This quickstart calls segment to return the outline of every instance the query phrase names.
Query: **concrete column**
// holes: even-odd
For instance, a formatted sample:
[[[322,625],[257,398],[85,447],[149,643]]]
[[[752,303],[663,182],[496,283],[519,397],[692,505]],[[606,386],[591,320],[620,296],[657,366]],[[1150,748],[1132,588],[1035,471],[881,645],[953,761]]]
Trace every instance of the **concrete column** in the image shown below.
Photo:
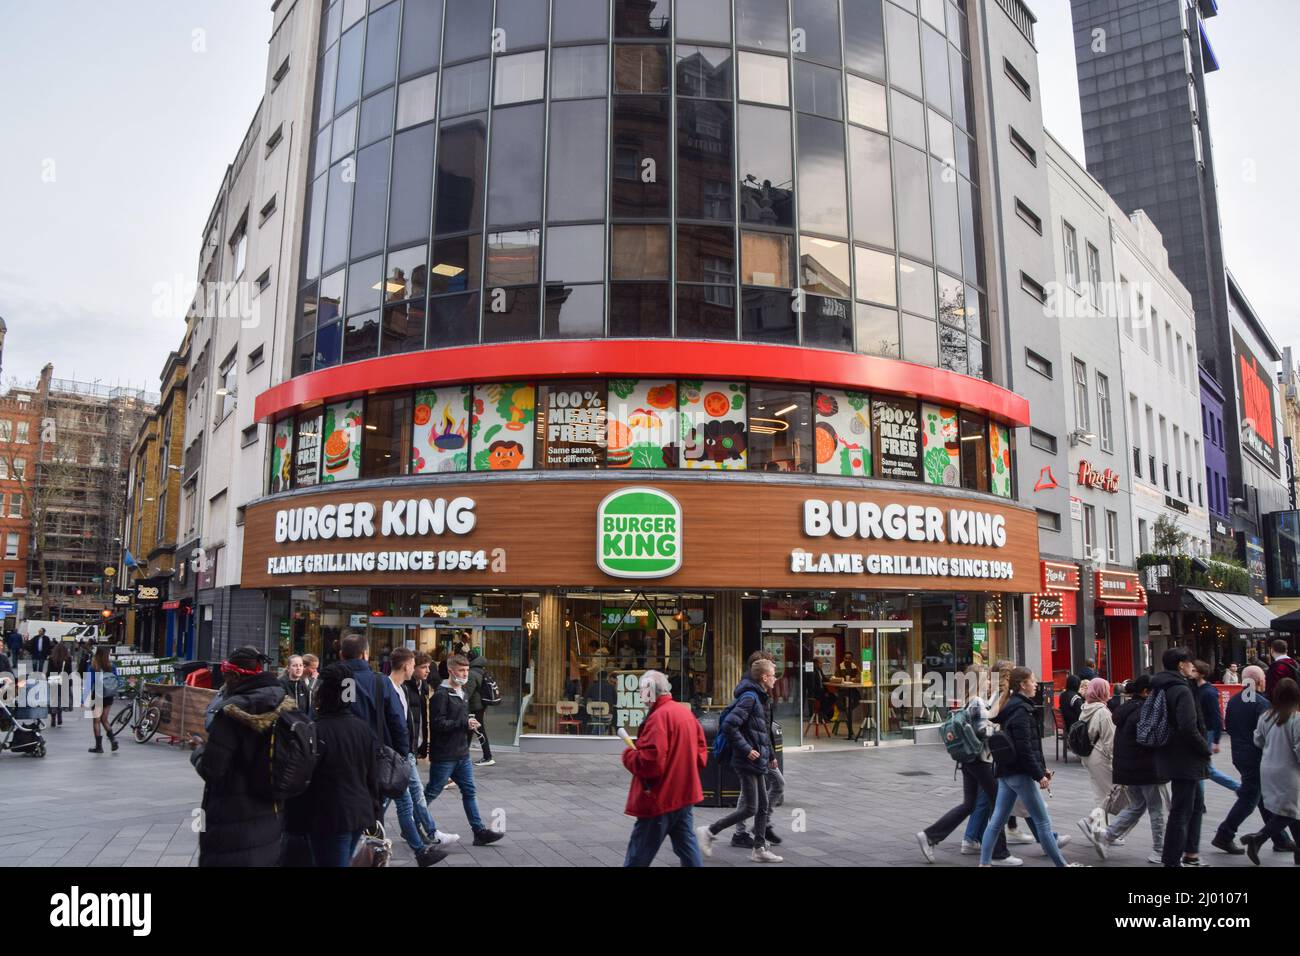
[[[555,591],[544,591],[540,598],[537,660],[535,664],[533,709],[538,733],[554,733],[556,729],[555,703],[560,699],[567,675],[564,617],[564,595]]]

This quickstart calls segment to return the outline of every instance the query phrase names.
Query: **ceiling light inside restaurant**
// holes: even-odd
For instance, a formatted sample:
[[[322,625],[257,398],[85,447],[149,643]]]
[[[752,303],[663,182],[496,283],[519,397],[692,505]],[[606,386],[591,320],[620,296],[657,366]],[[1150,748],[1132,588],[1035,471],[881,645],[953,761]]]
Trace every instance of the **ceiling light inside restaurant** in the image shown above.
[[[448,277],[454,277],[463,274],[465,270],[464,268],[444,263],[440,263],[433,267],[431,271],[435,274]]]

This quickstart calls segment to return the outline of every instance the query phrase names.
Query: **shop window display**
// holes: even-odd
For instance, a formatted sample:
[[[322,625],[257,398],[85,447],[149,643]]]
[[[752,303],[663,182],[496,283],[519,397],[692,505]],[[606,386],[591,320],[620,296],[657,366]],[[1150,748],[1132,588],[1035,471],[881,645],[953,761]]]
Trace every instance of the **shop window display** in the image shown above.
[[[960,444],[957,409],[928,403],[923,403],[922,408],[922,439],[925,480],[928,484],[952,487],[959,487],[961,482]]]
[[[358,479],[361,474],[361,438],[363,425],[362,400],[357,399],[327,406],[323,418],[321,455],[322,459],[322,484]]]
[[[747,426],[748,414],[745,383],[734,382],[698,381],[682,380],[678,387],[678,402],[682,449],[682,466],[689,469],[744,470],[747,462]]]
[[[872,430],[869,396],[863,392],[819,389],[814,392],[813,403],[816,420],[814,434],[817,474],[870,477],[872,473]]]
[[[471,389],[467,384],[418,391],[415,396],[412,422],[413,430],[411,474],[419,474],[449,472],[463,472],[468,470]]]
[[[614,379],[609,381],[609,405],[607,463],[610,468],[634,468],[651,469],[674,468],[678,466],[677,413],[677,385],[675,381]]]
[[[530,383],[494,383],[475,386],[471,418],[471,436],[474,446],[473,471],[519,470],[533,468],[532,426],[535,416],[535,389]]]

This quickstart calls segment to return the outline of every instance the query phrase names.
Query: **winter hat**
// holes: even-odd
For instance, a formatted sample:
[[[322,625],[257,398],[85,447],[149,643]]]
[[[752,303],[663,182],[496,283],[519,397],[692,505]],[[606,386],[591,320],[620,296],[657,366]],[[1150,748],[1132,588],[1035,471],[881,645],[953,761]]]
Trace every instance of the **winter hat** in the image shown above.
[[[264,664],[271,660],[254,647],[250,646],[243,646],[232,651],[227,661],[223,663],[221,668],[223,673],[235,673],[243,675],[250,675],[262,672]]]
[[[1105,703],[1112,697],[1111,684],[1103,678],[1098,677],[1093,679],[1088,682],[1085,695],[1085,701],[1089,703],[1096,702]]]

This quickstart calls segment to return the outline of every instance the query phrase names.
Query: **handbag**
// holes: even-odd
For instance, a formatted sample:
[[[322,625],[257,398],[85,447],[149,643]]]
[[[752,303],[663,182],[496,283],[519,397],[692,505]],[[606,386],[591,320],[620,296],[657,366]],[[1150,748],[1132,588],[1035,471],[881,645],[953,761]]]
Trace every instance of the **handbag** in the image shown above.
[[[376,821],[373,830],[364,831],[358,843],[350,864],[351,867],[377,868],[388,866],[391,860],[392,850],[392,842],[386,838],[383,823]]]
[[[1114,785],[1102,805],[1103,809],[1109,817],[1119,814],[1129,807],[1132,801],[1130,792],[1125,785]]]
[[[408,763],[405,757],[383,743],[382,725],[384,709],[384,695],[379,692],[378,680],[388,678],[378,677],[372,686],[375,694],[374,708],[377,724],[375,728],[376,740],[376,778],[379,794],[386,799],[398,799],[407,792],[410,784],[410,775]]]

